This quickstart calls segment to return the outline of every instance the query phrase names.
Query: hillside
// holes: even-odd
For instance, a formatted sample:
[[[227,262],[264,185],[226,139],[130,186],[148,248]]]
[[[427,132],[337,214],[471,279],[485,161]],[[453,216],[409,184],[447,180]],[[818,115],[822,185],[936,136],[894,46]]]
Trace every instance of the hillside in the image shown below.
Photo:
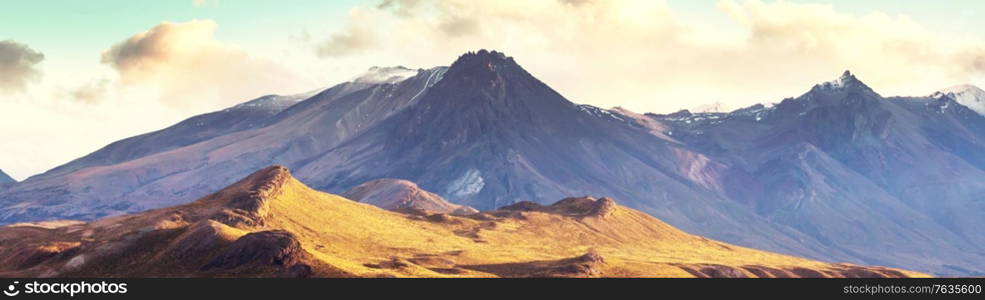
[[[303,99],[261,98],[224,111],[197,116],[160,131],[124,140],[23,182],[0,184],[0,224],[68,219],[85,221],[188,203],[230,185],[260,168],[276,164],[292,168],[296,177],[317,190],[342,194],[370,181],[386,178],[402,178],[433,194],[451,204],[491,210],[523,200],[548,205],[560,199],[584,195],[605,195],[690,233],[738,245],[820,260],[895,267],[945,275],[975,276],[985,274],[985,238],[982,195],[985,189],[985,117],[965,105],[982,99],[972,86],[947,89],[928,97],[883,97],[850,72],[809,87],[804,94],[767,105],[759,104],[729,112],[642,114],[619,108],[609,110],[573,102],[525,70],[516,59],[494,50],[464,53],[448,66],[428,69],[373,68],[363,75]],[[397,197],[365,200],[394,210],[405,204],[442,203],[428,200],[419,202]]]
[[[134,214],[106,218],[87,223],[16,224],[0,228],[0,277],[212,276],[261,277],[579,277],[641,276],[650,277],[897,277],[926,275],[897,269],[825,263],[730,245],[683,232],[646,214],[616,204],[612,199],[568,198],[548,206],[523,201],[497,210],[462,216],[426,213],[408,214],[393,212],[313,190],[294,178],[285,167],[273,166],[259,171],[222,190],[188,204]]]
[[[359,202],[370,204],[392,211],[403,211],[422,210],[434,212],[462,215],[479,212],[471,207],[454,204],[449,202],[441,196],[420,188],[415,183],[405,180],[384,178],[362,184],[342,194],[343,197]]]

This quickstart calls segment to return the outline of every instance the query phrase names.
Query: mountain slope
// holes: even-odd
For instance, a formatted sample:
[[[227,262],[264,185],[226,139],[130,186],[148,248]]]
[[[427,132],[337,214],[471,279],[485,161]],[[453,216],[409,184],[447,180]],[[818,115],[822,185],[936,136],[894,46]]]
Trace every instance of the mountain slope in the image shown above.
[[[853,256],[839,249],[828,249],[796,230],[768,222],[742,206],[726,200],[709,183],[722,174],[722,165],[673,141],[653,137],[649,130],[604,109],[571,103],[500,52],[482,50],[461,56],[452,66],[412,72],[399,68],[372,69],[366,76],[329,88],[268,118],[265,127],[234,132],[186,146],[111,165],[89,167],[56,176],[33,178],[0,193],[0,223],[57,219],[91,219],[185,203],[230,184],[254,170],[270,164],[283,164],[296,170],[299,177],[318,189],[340,193],[363,183],[380,178],[405,178],[453,202],[486,210],[524,200],[546,203],[562,198],[587,194],[610,195],[690,232],[769,250],[831,260],[849,261]]]
[[[808,257],[841,260],[850,257],[841,251],[826,251],[818,244],[789,229],[772,225],[739,206],[724,200],[702,182],[722,170],[720,165],[670,141],[654,138],[649,132],[606,110],[572,103],[521,68],[514,59],[498,52],[482,50],[460,56],[437,83],[422,95],[417,103],[329,150],[294,168],[299,177],[320,190],[343,191],[367,181],[379,178],[405,178],[453,202],[486,210],[524,200],[545,204],[557,199],[588,194],[610,195],[688,231],[770,250],[801,254]]]
[[[7,174],[1,170],[0,171],[0,184],[7,183],[15,183],[16,181]]]
[[[985,204],[978,200],[985,189],[985,119],[950,96],[898,98],[882,97],[849,72],[832,81],[816,85],[803,95],[772,105],[758,105],[726,113],[637,114],[624,109],[607,110],[573,103],[524,70],[514,59],[498,52],[482,50],[460,56],[450,67],[414,70],[399,67],[371,69],[367,74],[330,88],[263,119],[263,126],[229,132],[183,146],[154,138],[124,147],[117,153],[142,153],[111,164],[97,164],[32,178],[0,190],[0,223],[62,219],[87,220],[186,203],[223,188],[264,165],[281,164],[296,170],[297,177],[319,190],[340,193],[379,178],[403,178],[453,203],[488,210],[523,201],[548,204],[558,199],[588,195],[608,195],[688,232],[740,245],[815,259],[895,266],[948,275],[967,275],[985,273],[985,238],[979,213]],[[143,144],[176,145],[165,151],[140,152]],[[78,161],[100,161],[95,153]]]
[[[985,236],[977,228],[985,225],[977,215],[985,205],[976,199],[985,189],[985,175],[982,163],[985,144],[981,134],[985,119],[948,97],[932,98],[883,98],[849,72],[837,79],[817,85],[800,97],[787,99],[772,107],[759,106],[726,114],[701,114],[684,117],[666,115],[652,117],[671,126],[676,138],[729,167],[726,178],[741,178],[735,181],[720,183],[730,199],[754,208],[759,215],[806,233],[829,247],[841,249],[869,263],[909,266],[942,274],[977,274],[985,269],[982,264]]]
[[[220,136],[253,128],[260,128],[266,126],[271,117],[301,100],[311,97],[310,93],[288,96],[268,95],[219,111],[192,117],[167,128],[157,131],[125,139],[115,142],[84,157],[70,162],[38,175],[38,177],[48,177],[67,174],[88,167],[110,165],[116,164],[186,146]]]
[[[548,206],[525,202],[494,211],[459,217],[441,214],[421,216],[396,213],[310,189],[292,177],[285,167],[273,166],[257,172],[231,186],[189,204],[50,229],[28,224],[0,227],[0,239],[17,242],[0,244],[0,275],[7,277],[102,277],[107,276],[148,277],[229,276],[244,277],[586,277],[637,276],[660,277],[905,277],[926,275],[896,269],[824,263],[734,246],[685,233],[643,213],[617,205],[611,199],[569,198]]]
[[[457,205],[449,202],[440,196],[420,188],[414,183],[406,180],[394,179],[378,179],[360,185],[342,194],[343,197],[363,203],[371,204],[381,208],[393,211],[425,211],[463,215],[474,213],[479,211],[467,206]]]
[[[930,96],[933,97],[939,97],[946,96],[955,100],[962,105],[972,110],[981,115],[985,115],[985,91],[973,85],[959,85],[943,89]]]
[[[440,77],[445,68],[435,68],[428,70],[417,70],[417,75],[407,78],[390,76],[381,81],[377,79],[380,69],[374,69],[352,81],[333,86],[286,109],[279,105],[277,111],[256,109],[263,98],[217,113],[194,117],[168,129],[119,142],[66,165],[22,182],[0,194],[0,223],[54,219],[74,219],[89,220],[109,215],[134,212],[187,202],[228,185],[254,170],[273,163],[295,164],[327,149],[415,102],[418,95]],[[200,124],[204,127],[230,131],[199,141],[208,131],[195,130]],[[116,153],[126,153],[119,163],[103,165],[104,156]],[[169,150],[146,153],[140,149],[170,148],[160,145],[176,146]],[[172,140],[195,140],[190,144],[176,143]],[[249,127],[237,129],[226,121]],[[195,138],[186,138],[188,129]],[[245,109],[250,114],[240,114]]]

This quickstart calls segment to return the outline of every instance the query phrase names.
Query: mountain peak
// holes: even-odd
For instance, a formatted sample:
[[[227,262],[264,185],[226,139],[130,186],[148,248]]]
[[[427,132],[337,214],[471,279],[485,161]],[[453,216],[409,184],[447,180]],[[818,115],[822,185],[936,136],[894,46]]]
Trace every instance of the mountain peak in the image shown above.
[[[460,56],[448,69],[423,101],[442,101],[442,110],[457,115],[463,114],[463,110],[503,109],[512,110],[508,114],[519,115],[553,112],[561,108],[553,105],[561,105],[569,109],[575,108],[573,104],[529,73],[512,58],[500,52],[482,49],[476,52],[468,52]],[[493,116],[492,112],[486,110],[483,114]],[[450,103],[457,103],[468,107],[459,107]],[[482,102],[487,105],[474,105]],[[510,103],[522,105],[512,105]]]
[[[810,92],[820,91],[829,92],[835,92],[840,91],[844,92],[853,91],[865,91],[874,93],[874,91],[860,80],[853,74],[849,70],[845,70],[837,79],[814,85]]]
[[[0,183],[9,183],[16,182],[16,180],[12,178],[4,172],[1,169],[0,171]]]
[[[457,205],[449,202],[441,196],[422,189],[415,183],[407,180],[399,179],[383,178],[364,183],[342,194],[343,197],[359,202],[371,204],[381,208],[393,211],[402,211],[425,210],[439,213],[460,214],[464,215],[474,213],[479,211],[467,206]]]
[[[489,62],[502,62],[513,61],[513,58],[505,55],[504,53],[494,50],[490,51],[485,49],[481,49],[475,52],[470,51],[460,56],[452,65],[453,66],[460,64],[480,62],[482,63]]]
[[[968,84],[963,84],[946,88],[932,94],[931,97],[936,98],[940,98],[947,97],[971,109],[981,115],[985,115],[985,91],[984,91],[976,86]]]
[[[825,85],[829,85],[833,87],[839,88],[846,87],[853,84],[860,84],[864,85],[856,76],[852,74],[849,70],[845,70],[840,77],[834,80],[824,83]]]
[[[947,94],[948,93],[960,94],[961,93],[985,93],[982,89],[974,85],[970,84],[961,84],[942,89],[939,92]]]
[[[489,74],[494,74],[505,68],[519,67],[512,57],[507,56],[503,53],[494,50],[490,51],[482,49],[476,52],[471,51],[459,56],[449,69],[449,73],[456,73],[460,72],[476,74],[478,72]]]

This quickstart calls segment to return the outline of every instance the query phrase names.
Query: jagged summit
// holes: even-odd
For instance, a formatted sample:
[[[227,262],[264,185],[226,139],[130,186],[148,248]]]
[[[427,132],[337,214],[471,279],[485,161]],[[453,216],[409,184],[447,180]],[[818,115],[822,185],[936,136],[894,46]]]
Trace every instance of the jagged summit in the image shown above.
[[[870,88],[861,81],[853,74],[849,70],[845,70],[839,78],[815,85],[811,91],[854,91],[856,90],[873,92]]]
[[[468,52],[460,56],[449,68],[446,78],[458,76],[465,77],[467,81],[475,84],[481,87],[494,87],[499,85],[493,82],[500,82],[521,79],[534,78],[520,67],[512,57],[509,57],[500,52],[482,49],[477,52]]]
[[[867,110],[860,107],[879,106],[882,97],[866,85],[847,69],[837,79],[814,85],[809,91],[797,98],[787,98],[776,105],[775,109],[767,115],[766,119],[797,117],[802,116],[819,107],[843,108],[848,112],[858,113]]]
[[[485,49],[481,49],[475,52],[470,51],[458,57],[452,65],[452,67],[459,65],[479,63],[497,63],[514,62],[513,58],[505,55],[504,53],[493,50],[489,51]]]

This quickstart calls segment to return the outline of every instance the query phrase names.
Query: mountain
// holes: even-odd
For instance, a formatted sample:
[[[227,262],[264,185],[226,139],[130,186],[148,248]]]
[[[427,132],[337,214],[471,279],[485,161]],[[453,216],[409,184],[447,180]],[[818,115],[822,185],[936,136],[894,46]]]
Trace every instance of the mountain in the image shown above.
[[[0,245],[0,277],[434,277],[922,277],[926,274],[890,268],[825,263],[739,247],[685,233],[642,212],[620,206],[608,198],[568,198],[547,207],[526,201],[496,210],[463,216],[441,214],[405,215],[313,190],[294,178],[286,168],[275,165],[256,172],[230,186],[191,203],[134,214],[106,218],[87,223],[44,227],[29,223],[0,227],[0,240],[9,241]]]
[[[950,98],[884,98],[846,71],[839,79],[816,85],[801,97],[786,99],[770,108],[761,105],[724,114],[699,114],[684,116],[654,115],[650,117],[670,124],[676,138],[729,167],[721,187],[731,200],[744,204],[761,216],[804,232],[828,247],[845,250],[867,262],[909,266],[942,274],[981,274],[985,235],[976,229],[985,225],[977,215],[985,206],[978,198],[985,189],[984,139],[985,119]]]
[[[958,85],[952,87],[946,88],[934,93],[931,97],[939,98],[945,96],[950,97],[962,105],[974,111],[979,114],[985,115],[985,91],[973,85]]]
[[[774,225],[724,198],[708,187],[704,181],[722,170],[722,166],[670,140],[655,139],[649,131],[609,111],[587,105],[575,105],[524,70],[515,60],[499,52],[483,50],[462,55],[449,67],[416,70],[415,76],[403,68],[375,68],[351,81],[339,84],[263,119],[265,126],[232,132],[192,144],[107,165],[85,167],[66,173],[48,172],[0,192],[0,223],[67,219],[88,220],[185,203],[219,189],[265,165],[281,164],[296,170],[297,176],[320,190],[341,193],[374,179],[395,178],[410,180],[456,204],[487,210],[525,200],[546,204],[558,199],[589,194],[611,195],[690,232],[769,250],[845,262],[853,258],[843,251],[830,251],[798,231]],[[141,144],[157,144],[156,137]],[[94,160],[88,155],[80,161]]]
[[[364,182],[380,178],[400,178],[410,180],[454,203],[487,210],[524,200],[547,204],[557,199],[591,194],[612,196],[688,231],[771,250],[836,260],[851,259],[845,252],[817,250],[822,246],[793,230],[777,227],[719,196],[701,182],[720,171],[720,165],[669,140],[655,139],[650,132],[607,110],[571,102],[524,70],[514,59],[498,52],[482,50],[460,56],[434,85],[414,104],[321,154],[292,167],[301,178],[319,190],[344,191]]]
[[[453,204],[449,202],[440,196],[420,188],[415,183],[405,180],[385,178],[371,181],[360,185],[342,194],[343,197],[356,201],[369,204],[392,211],[426,211],[462,215],[471,214],[479,211],[471,207]]]
[[[17,182],[16,180],[12,178],[7,174],[1,170],[0,171],[0,184],[9,183],[13,183]]]
[[[265,127],[274,115],[296,103],[311,96],[311,93],[286,96],[268,95],[219,111],[193,117],[161,130],[129,138],[108,145],[86,156],[55,168],[37,176],[40,178],[53,177],[66,174],[89,167],[112,165],[190,145],[216,137],[254,128]]]
[[[370,181],[388,178],[407,180],[451,203],[488,211],[518,203],[549,205],[558,199],[604,194],[690,233],[738,245],[821,260],[899,267],[944,275],[985,274],[985,233],[980,231],[983,202],[977,200],[985,189],[985,118],[950,97],[883,97],[849,72],[774,105],[755,105],[727,113],[679,112],[671,114],[641,114],[618,108],[609,110],[571,102],[523,69],[515,59],[499,52],[482,50],[461,55],[450,66],[413,70],[401,67],[376,67],[350,81],[329,88],[285,108],[230,123],[260,125],[218,126],[202,121],[209,135],[177,126],[81,158],[69,164],[0,190],[0,224],[68,219],[91,220],[187,203],[230,185],[256,170],[275,163],[291,168],[299,179],[319,190],[342,194]]]
[[[0,223],[57,219],[91,220],[105,216],[136,212],[188,202],[228,185],[254,170],[273,163],[297,164],[332,147],[414,102],[446,69],[417,70],[418,75],[401,79],[401,74],[386,76],[379,75],[393,70],[375,68],[353,80],[325,89],[297,103],[291,96],[292,104],[276,96],[257,99],[222,111],[193,117],[163,130],[114,143],[98,151],[23,182],[0,193]]]

